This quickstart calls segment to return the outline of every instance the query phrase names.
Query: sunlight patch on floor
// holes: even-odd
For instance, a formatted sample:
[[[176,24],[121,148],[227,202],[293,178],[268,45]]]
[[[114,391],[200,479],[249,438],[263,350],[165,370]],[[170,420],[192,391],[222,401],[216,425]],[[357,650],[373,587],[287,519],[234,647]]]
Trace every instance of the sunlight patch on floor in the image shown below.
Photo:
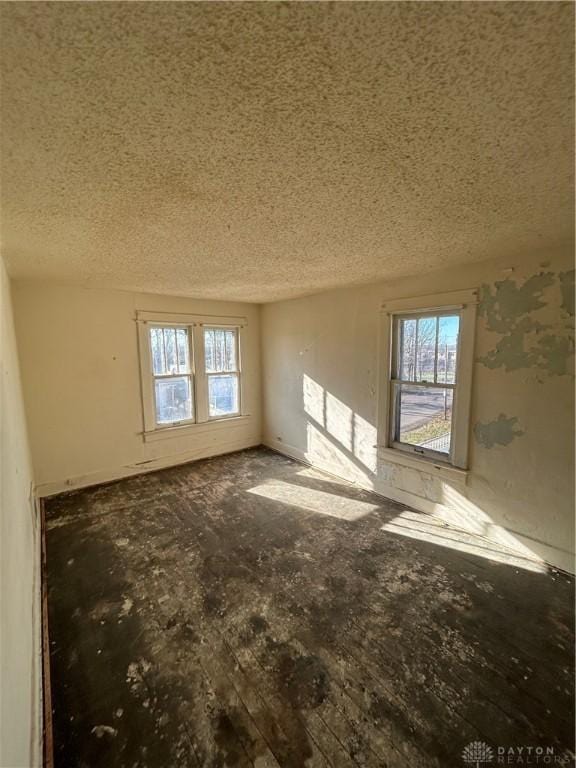
[[[380,506],[349,498],[344,496],[311,489],[307,487],[282,481],[271,481],[254,487],[248,490],[249,493],[316,513],[333,517],[343,520],[352,521],[358,520],[378,510]]]
[[[522,556],[493,541],[489,541],[448,526],[428,515],[410,510],[406,510],[391,521],[382,526],[381,530],[398,535],[426,542],[481,557],[488,560],[539,573],[547,573],[547,568],[543,561]]]

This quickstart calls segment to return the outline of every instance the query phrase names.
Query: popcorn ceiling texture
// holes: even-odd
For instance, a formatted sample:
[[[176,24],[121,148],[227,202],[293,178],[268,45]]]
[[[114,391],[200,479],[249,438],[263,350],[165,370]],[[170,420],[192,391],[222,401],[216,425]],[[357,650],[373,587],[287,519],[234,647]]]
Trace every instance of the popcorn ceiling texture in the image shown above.
[[[393,278],[500,255],[514,257],[570,241],[573,222],[572,175],[574,7],[572,3],[155,3],[26,3],[2,3],[2,251],[13,277],[50,279],[87,285],[235,300],[271,301],[347,284]]]

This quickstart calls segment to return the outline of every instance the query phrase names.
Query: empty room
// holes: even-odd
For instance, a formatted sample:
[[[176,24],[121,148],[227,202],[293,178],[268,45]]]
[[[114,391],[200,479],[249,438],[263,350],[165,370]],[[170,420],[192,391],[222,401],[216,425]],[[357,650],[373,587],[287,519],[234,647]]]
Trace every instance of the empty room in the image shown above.
[[[0,2],[0,768],[482,768],[486,766],[574,766],[574,53],[575,5],[571,2],[274,2],[71,2]]]

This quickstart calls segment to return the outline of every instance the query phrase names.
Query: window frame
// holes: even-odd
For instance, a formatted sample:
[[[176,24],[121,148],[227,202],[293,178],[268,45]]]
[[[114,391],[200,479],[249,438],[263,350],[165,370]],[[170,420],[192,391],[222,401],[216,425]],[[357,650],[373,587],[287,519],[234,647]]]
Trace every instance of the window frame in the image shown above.
[[[246,318],[202,315],[176,314],[138,310],[135,317],[138,333],[138,348],[140,367],[141,396],[143,420],[142,438],[147,441],[176,436],[210,425],[216,427],[218,423],[246,417],[244,405],[241,359],[243,344],[243,333],[247,323]],[[150,329],[157,327],[187,328],[190,362],[190,374],[183,374],[191,377],[193,418],[166,423],[157,423],[156,412],[154,383],[156,378],[169,378],[173,376],[155,376],[153,367]],[[208,397],[208,375],[205,370],[204,327],[212,328],[235,329],[236,336],[237,371],[229,372],[238,376],[238,413],[210,417]]]
[[[425,465],[451,473],[466,472],[468,468],[471,402],[477,296],[477,291],[474,289],[435,295],[385,301],[382,307],[381,322],[379,394],[378,447],[379,457],[413,466]],[[396,329],[401,318],[417,318],[458,314],[460,319],[454,383],[424,382],[406,382],[395,376],[398,369],[398,344],[395,340]],[[397,400],[403,383],[416,387],[421,386],[453,390],[451,437],[450,455],[440,452],[401,442],[395,439],[397,433],[394,418],[398,416]]]

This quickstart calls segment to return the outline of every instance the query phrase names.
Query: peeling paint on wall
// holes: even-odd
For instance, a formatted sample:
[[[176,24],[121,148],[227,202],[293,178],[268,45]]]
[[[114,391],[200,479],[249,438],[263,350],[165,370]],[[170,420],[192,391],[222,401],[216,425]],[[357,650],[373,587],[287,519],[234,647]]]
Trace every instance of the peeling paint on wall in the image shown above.
[[[476,441],[484,447],[490,449],[497,445],[508,445],[516,438],[521,436],[525,433],[516,427],[518,421],[518,417],[509,417],[501,413],[496,420],[485,423],[477,422],[474,427],[474,433]]]
[[[479,315],[485,318],[487,329],[502,336],[493,348],[477,361],[491,369],[502,368],[507,372],[523,369],[536,369],[545,371],[551,375],[563,375],[569,372],[569,361],[574,349],[573,325],[550,325],[533,318],[532,314],[548,307],[558,298],[558,303],[567,314],[574,314],[574,296],[573,292],[574,270],[562,273],[540,272],[519,284],[510,278],[490,284],[482,285],[479,292]],[[545,300],[544,293],[550,287],[558,288],[553,292],[551,301]]]
[[[542,299],[544,289],[551,285],[554,280],[553,272],[545,272],[533,276],[518,287],[512,279],[495,282],[493,290],[491,285],[483,285],[480,289],[479,312],[485,316],[489,330],[501,333],[508,333],[520,318],[547,305]]]

